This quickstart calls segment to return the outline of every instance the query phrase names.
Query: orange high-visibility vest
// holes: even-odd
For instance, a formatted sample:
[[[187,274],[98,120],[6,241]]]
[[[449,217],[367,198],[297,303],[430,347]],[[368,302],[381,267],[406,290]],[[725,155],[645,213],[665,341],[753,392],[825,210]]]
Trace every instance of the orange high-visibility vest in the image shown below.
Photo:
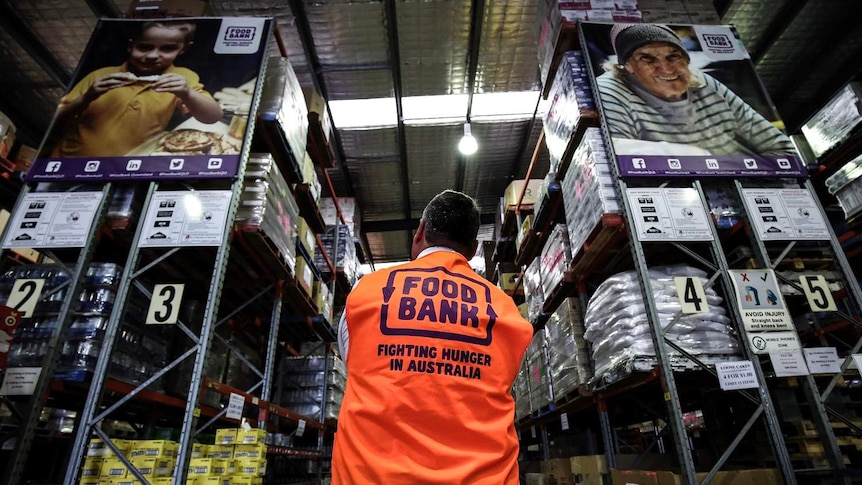
[[[514,425],[514,403],[510,390],[533,332],[531,325],[521,317],[512,298],[473,271],[461,254],[439,250],[409,263],[365,275],[348,296],[345,310],[349,335],[349,351],[347,355],[348,381],[339,417],[332,460],[333,485],[517,485],[519,444]]]

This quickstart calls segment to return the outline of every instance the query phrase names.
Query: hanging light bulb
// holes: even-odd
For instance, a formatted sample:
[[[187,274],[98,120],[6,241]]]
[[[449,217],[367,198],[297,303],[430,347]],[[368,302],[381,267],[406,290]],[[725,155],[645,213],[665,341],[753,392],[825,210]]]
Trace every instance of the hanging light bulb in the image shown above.
[[[478,149],[478,144],[476,140],[471,133],[471,126],[469,122],[464,123],[464,134],[459,142],[458,147],[459,151],[464,155],[471,155],[475,153]]]

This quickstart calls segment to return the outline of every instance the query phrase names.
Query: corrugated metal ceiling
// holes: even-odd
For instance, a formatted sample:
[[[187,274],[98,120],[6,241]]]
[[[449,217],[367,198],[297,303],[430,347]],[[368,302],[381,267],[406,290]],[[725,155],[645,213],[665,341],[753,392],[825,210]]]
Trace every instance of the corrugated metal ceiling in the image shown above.
[[[209,3],[218,15],[275,17],[283,46],[302,84],[316,87],[331,100],[378,97],[459,94],[472,93],[538,90],[539,82],[535,36],[537,0],[494,2],[488,0],[386,1],[214,0]],[[460,124],[421,127],[409,126],[371,130],[338,130],[335,167],[327,171],[339,196],[356,196],[367,228],[364,241],[375,262],[408,258],[412,230],[428,198],[445,188],[459,188],[477,197],[485,215],[494,214],[499,197],[510,180],[524,176],[541,130],[541,122],[485,123],[473,120],[473,134],[483,143],[480,152],[466,161],[454,150],[462,129]],[[794,129],[862,67],[862,26],[850,13],[855,3],[847,0],[825,2],[785,0],[713,0],[724,22],[734,24],[757,62],[757,68],[789,128]],[[0,57],[5,69],[0,83],[0,109],[15,119],[22,140],[37,145],[99,16],[126,11],[130,1],[94,0],[0,1]],[[533,175],[540,176],[548,170],[548,155],[542,150]]]

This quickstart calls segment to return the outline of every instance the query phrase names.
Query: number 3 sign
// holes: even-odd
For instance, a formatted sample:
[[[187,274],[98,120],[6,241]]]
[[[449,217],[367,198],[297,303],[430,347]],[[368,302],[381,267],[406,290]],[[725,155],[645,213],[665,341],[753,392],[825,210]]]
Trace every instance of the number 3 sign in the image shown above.
[[[184,284],[157,284],[154,288],[153,294],[147,314],[146,324],[176,324],[178,320],[179,309],[182,301],[182,297],[184,288]]]

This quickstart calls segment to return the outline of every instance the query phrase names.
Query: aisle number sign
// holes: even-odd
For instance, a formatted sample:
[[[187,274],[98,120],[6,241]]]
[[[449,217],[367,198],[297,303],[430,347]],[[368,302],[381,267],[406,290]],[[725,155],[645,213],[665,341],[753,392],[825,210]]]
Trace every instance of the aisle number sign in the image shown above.
[[[804,189],[743,189],[743,197],[750,220],[759,238],[764,241],[775,240],[830,240],[830,233],[817,204],[808,190]]]
[[[832,293],[824,276],[822,275],[812,275],[800,275],[799,280],[810,307],[813,312],[832,312],[837,311],[837,307],[833,298]]]
[[[228,211],[232,194],[231,190],[208,190],[206,191],[170,191],[156,192],[153,196],[144,220],[139,243],[141,247],[213,246],[220,246],[224,237]]]
[[[716,372],[717,372],[721,389],[725,391],[754,388],[760,387],[751,361],[747,361],[725,362],[716,363]]]
[[[184,289],[184,284],[157,284],[154,288],[147,315],[145,324],[174,324],[178,323],[180,305],[181,306]]]
[[[782,296],[773,270],[765,269],[746,269],[742,270],[729,270],[736,292],[736,297],[742,316],[745,330],[752,331],[793,330],[794,326]]]
[[[24,318],[29,317],[32,313],[41,296],[45,281],[44,279],[35,279],[21,278],[15,280],[6,305],[19,311]]]
[[[706,294],[701,279],[696,277],[674,277],[674,281],[681,308],[683,314],[705,313],[709,311],[707,303]]]
[[[98,207],[102,199],[102,192],[33,192],[24,195],[23,199],[17,204],[9,226],[3,248],[63,248],[84,247]]]
[[[693,188],[627,188],[625,193],[632,211],[637,236],[640,241],[709,241],[713,239],[709,221],[698,192]]]

